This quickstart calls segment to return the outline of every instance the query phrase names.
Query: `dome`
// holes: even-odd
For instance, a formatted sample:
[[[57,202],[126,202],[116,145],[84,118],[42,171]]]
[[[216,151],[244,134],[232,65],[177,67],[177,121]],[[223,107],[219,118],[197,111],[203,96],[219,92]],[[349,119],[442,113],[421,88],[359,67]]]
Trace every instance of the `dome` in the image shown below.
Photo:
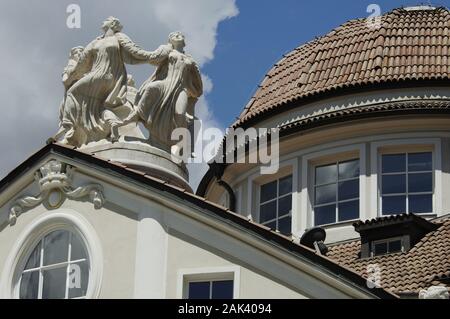
[[[444,82],[447,86],[450,72],[449,49],[449,26],[450,16],[449,9],[420,6],[394,10],[382,16],[380,27],[369,26],[367,18],[351,20],[321,37],[298,47],[286,55],[269,71],[235,124],[239,126],[258,120],[263,113],[286,111],[290,107],[296,107],[303,101],[362,90],[389,87],[412,87],[426,84]]]

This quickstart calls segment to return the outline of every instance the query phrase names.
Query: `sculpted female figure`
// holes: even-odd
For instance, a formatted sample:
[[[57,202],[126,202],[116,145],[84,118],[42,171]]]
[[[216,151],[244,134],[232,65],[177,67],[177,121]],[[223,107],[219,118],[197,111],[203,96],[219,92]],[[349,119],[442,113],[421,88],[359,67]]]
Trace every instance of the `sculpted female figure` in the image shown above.
[[[193,119],[193,108],[196,102],[203,92],[203,87],[201,77],[198,67],[192,57],[184,53],[185,41],[184,35],[179,32],[174,32],[169,35],[169,43],[161,46],[155,51],[150,63],[157,65],[156,71],[141,87],[136,97],[135,106],[135,110],[119,125],[125,125],[131,122],[141,121],[148,130],[150,138],[150,143],[154,146],[170,151],[170,147],[175,144],[171,139],[172,132],[175,128],[186,127]],[[118,123],[113,123],[114,127]]]
[[[127,75],[124,63],[132,64],[147,63],[153,58],[154,53],[145,51],[132,42],[125,34],[121,33],[122,26],[117,18],[110,17],[103,23],[102,27],[104,34],[90,43],[81,53],[76,64],[65,71],[66,75],[65,81],[71,82],[76,80],[68,89],[61,110],[60,128],[55,137],[56,141],[62,137],[62,142],[77,146],[100,140],[108,137],[117,138],[117,132],[111,132],[111,127],[120,120],[115,116],[113,111],[115,107],[123,105],[126,101],[127,87]]]

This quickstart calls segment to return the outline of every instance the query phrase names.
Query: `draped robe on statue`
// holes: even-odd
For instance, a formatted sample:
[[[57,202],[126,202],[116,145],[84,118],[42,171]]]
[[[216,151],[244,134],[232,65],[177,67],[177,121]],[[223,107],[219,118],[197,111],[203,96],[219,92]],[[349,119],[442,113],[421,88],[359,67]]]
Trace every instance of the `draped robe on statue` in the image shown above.
[[[181,120],[177,120],[176,108],[180,93],[184,91],[188,97],[188,102],[187,110],[191,109],[203,92],[202,80],[198,66],[190,56],[175,50],[169,45],[162,45],[155,51],[150,61],[150,63],[158,66],[153,75],[142,85],[136,97],[135,103],[139,116],[143,121],[145,126],[149,131],[151,143],[156,146],[166,148],[173,144],[171,140],[172,131],[176,128],[185,127],[187,122],[186,117]]]
[[[60,113],[60,127],[71,127],[65,136],[70,145],[78,146],[106,138],[111,132],[111,123],[118,120],[113,111],[115,107],[123,105],[126,101],[127,85],[127,75],[124,63],[131,64],[148,63],[153,56],[151,52],[145,51],[131,41],[125,34],[118,32],[111,36],[97,38],[85,48],[70,76],[77,80],[67,92],[65,100]]]

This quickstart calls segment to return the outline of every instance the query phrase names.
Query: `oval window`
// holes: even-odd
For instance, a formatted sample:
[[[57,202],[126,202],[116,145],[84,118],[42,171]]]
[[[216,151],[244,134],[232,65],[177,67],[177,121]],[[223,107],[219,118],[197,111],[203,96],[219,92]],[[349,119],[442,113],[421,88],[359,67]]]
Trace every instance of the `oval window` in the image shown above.
[[[34,248],[28,257],[19,278],[19,298],[24,299],[65,299],[82,298],[86,296],[89,279],[90,266],[87,251],[80,237],[71,231],[63,230],[57,230],[51,232],[44,236]]]

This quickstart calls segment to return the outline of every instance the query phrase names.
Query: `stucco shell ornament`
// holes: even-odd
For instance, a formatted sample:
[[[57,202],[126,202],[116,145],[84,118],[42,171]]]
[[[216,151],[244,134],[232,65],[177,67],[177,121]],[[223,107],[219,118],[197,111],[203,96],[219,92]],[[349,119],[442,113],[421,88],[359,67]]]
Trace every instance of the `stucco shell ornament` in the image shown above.
[[[66,198],[73,199],[78,199],[89,196],[89,199],[93,202],[95,209],[99,209],[104,206],[105,200],[103,194],[103,187],[98,184],[90,184],[74,188],[72,182],[72,176],[73,168],[69,165],[60,162],[56,160],[50,160],[35,173],[35,180],[37,181],[40,191],[39,195],[33,196],[26,196],[16,199],[10,210],[9,219],[9,224],[14,225],[19,215],[28,209],[35,207],[42,203],[52,209],[59,208]]]

